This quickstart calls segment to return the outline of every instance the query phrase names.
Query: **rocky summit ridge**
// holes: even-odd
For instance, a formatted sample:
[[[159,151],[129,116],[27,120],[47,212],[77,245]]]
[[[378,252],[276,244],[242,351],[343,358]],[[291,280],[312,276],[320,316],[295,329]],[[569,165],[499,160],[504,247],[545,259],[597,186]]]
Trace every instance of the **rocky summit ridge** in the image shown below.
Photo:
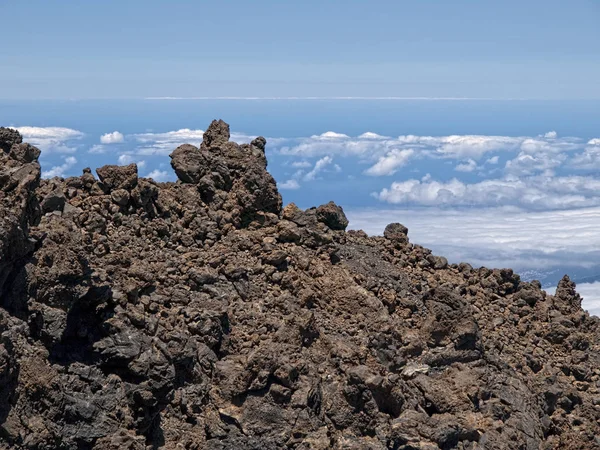
[[[184,144],[173,151],[170,160],[179,182],[161,183],[138,177],[136,165],[99,167],[96,178],[88,168],[81,177],[40,179],[39,149],[25,143],[16,131],[0,127],[0,448],[29,449],[503,449],[600,449],[600,320],[583,311],[573,283],[565,276],[552,296],[543,291],[538,282],[524,282],[512,271],[456,265],[409,241],[406,227],[390,223],[382,237],[370,237],[361,231],[345,231],[348,222],[341,207],[331,203],[306,210],[283,204],[274,180],[267,171],[264,137],[242,146],[229,141],[229,125],[215,120],[206,131],[200,148]]]

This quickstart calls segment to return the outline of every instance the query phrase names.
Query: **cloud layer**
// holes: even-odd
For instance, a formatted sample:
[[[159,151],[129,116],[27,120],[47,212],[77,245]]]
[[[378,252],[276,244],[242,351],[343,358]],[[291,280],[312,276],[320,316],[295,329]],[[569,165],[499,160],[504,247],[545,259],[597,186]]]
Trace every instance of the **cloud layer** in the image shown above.
[[[577,208],[600,205],[600,179],[583,176],[554,177],[550,176],[534,176],[536,177],[491,179],[475,183],[465,183],[455,178],[448,182],[430,181],[422,181],[414,179],[392,183],[389,188],[384,188],[373,196],[379,200],[391,204],[438,206],[501,206],[506,205],[519,206],[537,210]]]
[[[204,131],[199,129],[179,129],[179,130],[157,133],[150,133],[134,134],[132,137],[138,144],[136,148],[136,152],[141,155],[168,155],[178,146],[184,144],[189,144],[199,146],[203,139],[203,135]],[[231,133],[231,140],[240,143],[247,143],[256,137],[238,133]]]
[[[583,300],[582,305],[590,314],[595,315],[600,317],[600,282],[595,282],[593,283],[583,283],[577,284],[576,291],[582,296]]]
[[[59,127],[42,127],[25,126],[16,128],[23,137],[24,141],[29,143],[38,147],[44,152],[44,156],[53,153],[75,153],[77,149],[76,142],[84,136],[84,133],[74,129]]]
[[[387,223],[399,222],[408,227],[410,240],[429,247],[446,256],[453,262],[468,261],[474,264],[496,267],[517,267],[524,268],[561,267],[567,262],[584,267],[596,267],[600,259],[600,234],[597,227],[600,222],[600,207],[561,211],[529,212],[514,208],[489,208],[440,210],[436,208],[385,209],[347,209],[347,215],[350,221],[350,228],[363,230],[372,235],[382,234]]]

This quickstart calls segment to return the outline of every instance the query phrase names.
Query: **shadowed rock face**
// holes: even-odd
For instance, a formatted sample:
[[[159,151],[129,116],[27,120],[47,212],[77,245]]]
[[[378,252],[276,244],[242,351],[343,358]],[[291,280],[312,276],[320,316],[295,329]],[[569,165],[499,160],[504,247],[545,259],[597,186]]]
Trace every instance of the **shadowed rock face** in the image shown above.
[[[152,448],[227,449],[591,449],[600,447],[600,321],[582,311],[574,284],[565,276],[554,297],[545,293],[537,282],[524,283],[510,270],[474,269],[466,263],[454,265],[407,240],[408,229],[399,224],[389,225],[384,237],[369,237],[361,231],[344,231],[348,223],[342,209],[333,203],[304,211],[291,204],[282,209],[275,182],[266,170],[264,137],[244,146],[229,142],[229,125],[215,120],[207,130],[201,147],[181,146],[170,155],[179,182],[159,183],[138,177],[136,166],[98,168],[99,180],[87,169],[81,177],[40,181],[39,153],[11,131],[0,131],[0,448],[55,449],[143,449]]]

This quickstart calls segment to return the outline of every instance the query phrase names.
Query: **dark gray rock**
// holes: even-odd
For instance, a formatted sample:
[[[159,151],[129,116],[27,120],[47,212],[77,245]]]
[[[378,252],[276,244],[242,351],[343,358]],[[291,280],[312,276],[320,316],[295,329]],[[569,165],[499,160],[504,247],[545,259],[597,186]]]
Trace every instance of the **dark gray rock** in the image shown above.
[[[185,183],[198,183],[201,178],[210,170],[210,165],[205,156],[198,148],[188,144],[180,145],[170,156],[171,158],[171,164],[179,180]]]
[[[391,223],[386,226],[384,233],[384,237],[389,240],[394,241],[404,242],[408,242],[408,228],[403,225],[399,223]]]
[[[316,214],[318,221],[324,223],[333,230],[345,230],[349,223],[343,210],[343,208],[337,205],[332,201],[324,205],[319,206],[316,210]]]
[[[66,198],[62,190],[56,189],[45,196],[40,203],[43,214],[55,211],[63,211],[66,202]]]

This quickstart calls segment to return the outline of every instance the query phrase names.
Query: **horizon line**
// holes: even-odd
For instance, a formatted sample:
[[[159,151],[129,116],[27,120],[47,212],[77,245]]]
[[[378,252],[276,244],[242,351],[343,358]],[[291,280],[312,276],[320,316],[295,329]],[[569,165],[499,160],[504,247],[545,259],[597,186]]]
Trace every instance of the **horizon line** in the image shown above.
[[[171,96],[159,96],[155,97],[144,97],[143,100],[412,100],[435,101],[512,101],[535,100],[531,98],[505,98],[483,97],[412,97],[390,96],[326,96],[322,97],[316,96],[308,96],[304,97],[296,96],[267,96],[263,97],[255,96],[212,96],[183,97]]]
[[[375,100],[386,101],[501,101],[600,101],[600,97],[590,97],[584,98],[578,97],[556,98],[524,97],[439,97],[415,96],[411,97],[405,96],[307,96],[266,96],[262,97],[258,96],[193,96],[189,97],[173,96],[108,97],[45,97],[33,98],[21,97],[17,98],[5,97],[0,97],[0,101],[4,102],[11,101],[90,101],[126,100],[133,101],[200,100],[218,100],[275,101],[279,100],[298,101],[318,101],[323,100],[350,101],[354,100],[361,101],[371,101]]]

